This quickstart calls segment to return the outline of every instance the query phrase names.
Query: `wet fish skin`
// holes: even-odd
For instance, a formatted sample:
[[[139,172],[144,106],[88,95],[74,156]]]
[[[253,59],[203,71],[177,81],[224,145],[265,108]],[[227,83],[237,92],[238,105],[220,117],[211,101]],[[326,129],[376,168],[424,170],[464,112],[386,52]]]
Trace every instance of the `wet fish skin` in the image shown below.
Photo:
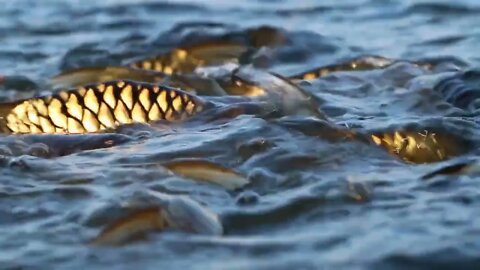
[[[134,61],[123,66],[116,66],[96,67],[80,68],[63,72],[50,79],[50,85],[57,87],[75,87],[84,85],[90,83],[99,83],[114,80],[134,80],[152,83],[158,83],[168,79],[170,83],[177,83],[177,79],[169,77],[172,75],[183,75],[193,73],[197,67],[212,65],[220,65],[229,62],[238,63],[238,59],[249,51],[249,47],[235,42],[218,40],[220,41],[209,41],[194,45],[175,48],[167,52],[154,57]]]
[[[87,84],[100,83],[115,80],[131,80],[152,83],[159,83],[168,76],[164,73],[146,70],[142,70],[121,66],[108,66],[104,67],[92,67],[80,68],[63,72],[51,78],[49,83],[56,88],[62,88],[79,87]]]
[[[303,72],[289,76],[288,78],[294,82],[304,80],[311,80],[326,76],[327,75],[334,72],[347,71],[360,71],[384,68],[401,61],[378,56],[372,55],[370,56],[364,56],[356,58],[335,64],[320,67],[316,68]],[[432,69],[432,64],[425,62],[411,62],[416,65],[428,69]]]
[[[371,141],[376,145],[385,149],[391,154],[399,158],[408,163],[420,164],[436,162],[442,161],[463,153],[467,151],[469,147],[466,142],[444,132],[437,132],[429,130],[425,130],[422,132],[411,130],[398,130],[391,132],[375,132],[369,135]]]
[[[41,156],[50,158],[55,157],[69,155],[77,152],[111,147],[123,144],[131,141],[132,137],[126,135],[113,133],[103,133],[99,134],[71,134],[67,136],[60,134],[27,134],[6,136],[2,138],[2,142],[0,148],[9,152],[9,155],[14,155],[16,156],[28,154],[30,155],[39,156],[38,154],[31,153],[32,147],[41,151],[45,150]]]
[[[90,243],[91,245],[98,246],[120,245],[132,240],[132,239],[148,232],[166,229],[168,226],[165,216],[164,210],[160,207],[149,207],[151,208],[141,209],[105,227]]]
[[[356,71],[372,69],[381,68],[385,67],[392,64],[395,60],[383,57],[377,56],[363,56],[335,64],[328,65],[316,68],[296,74],[289,76],[288,78],[295,81],[300,80],[310,80],[318,78],[323,77],[333,72],[344,71]]]
[[[196,68],[201,66],[221,64],[227,62],[238,62],[238,58],[244,53],[248,51],[248,47],[233,42],[223,41],[218,41],[214,42],[206,42],[199,44],[181,48],[176,48],[170,51],[152,58],[142,59],[128,64],[128,67],[145,70],[152,70],[165,73],[169,75],[174,74],[179,74],[192,73]]]
[[[64,90],[52,95],[28,99],[12,103],[0,105],[0,110],[4,122],[3,129],[13,133],[83,133],[96,132],[124,124],[135,123],[146,123],[157,120],[178,121],[184,120],[200,112],[207,103],[200,98],[187,93],[181,90],[165,86],[126,80],[121,80],[89,85],[71,90]]]
[[[477,160],[469,160],[465,161],[459,162],[445,166],[443,166],[433,171],[426,174],[421,177],[422,180],[427,180],[439,175],[459,175],[473,173],[478,173],[480,168]]]
[[[313,116],[327,121],[326,115],[321,111],[319,103],[316,97],[296,84],[291,82],[289,79],[278,74],[257,69],[247,66],[243,66],[234,71],[233,75],[236,80],[254,88],[256,93],[260,93],[258,97],[269,102],[276,105],[283,115],[292,115]]]
[[[187,197],[183,196],[172,196],[150,192],[156,197],[158,202],[155,205],[135,210],[124,217],[117,220],[104,228],[94,239],[90,241],[90,245],[95,246],[104,246],[121,245],[133,240],[147,233],[169,229],[177,230],[192,233],[210,235],[223,235],[223,226],[218,215],[207,208]]]
[[[166,168],[177,174],[185,177],[217,184],[226,188],[226,189],[233,190],[240,188],[248,184],[250,182],[243,175],[231,169],[206,160],[196,159],[180,159],[167,162],[163,164]]]
[[[319,108],[318,100],[312,94],[293,83],[289,79],[277,74],[249,66],[240,66],[233,64],[215,68],[204,68],[199,70],[203,76],[213,79],[230,95],[248,97],[256,102],[265,102],[276,111],[283,115],[303,115],[314,116],[320,119],[326,119],[325,115]]]

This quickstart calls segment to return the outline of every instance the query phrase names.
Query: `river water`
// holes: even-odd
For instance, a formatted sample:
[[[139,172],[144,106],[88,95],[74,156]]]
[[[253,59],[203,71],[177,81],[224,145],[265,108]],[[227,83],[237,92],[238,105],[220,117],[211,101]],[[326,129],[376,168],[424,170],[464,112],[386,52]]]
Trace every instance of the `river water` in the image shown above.
[[[373,145],[352,141],[337,142],[320,135],[309,136],[290,126],[310,128],[308,119],[290,118],[267,120],[248,115],[242,115],[233,119],[196,126],[177,126],[156,132],[124,131],[124,143],[110,148],[79,151],[60,157],[46,157],[37,151],[19,151],[7,162],[0,162],[0,269],[338,269],[478,269],[480,262],[480,190],[475,175],[447,176],[424,182],[420,176],[453,161],[420,165],[405,163]],[[479,67],[480,19],[480,2],[475,0],[352,0],[172,1],[122,0],[34,1],[2,1],[0,11],[0,74],[8,78],[1,87],[0,98],[4,101],[48,93],[51,89],[41,87],[47,79],[61,71],[77,67],[122,63],[132,59],[153,55],[173,47],[185,36],[240,32],[260,26],[276,27],[285,31],[289,44],[280,49],[270,70],[288,75],[353,57],[369,54],[408,60],[439,59],[459,68]],[[474,142],[479,130],[475,121],[462,122],[460,109],[450,106],[429,88],[416,87],[428,73],[404,62],[381,70],[332,74],[304,86],[322,101],[322,109],[336,123],[373,130],[413,123],[445,129]],[[222,236],[204,236],[170,231],[149,235],[146,240],[119,247],[94,248],[85,244],[105,225],[119,215],[126,203],[147,189],[173,195],[185,194],[223,216],[226,234]],[[242,191],[228,192],[217,186],[193,182],[167,173],[158,166],[145,166],[180,157],[202,157],[235,169],[247,176],[252,183]],[[478,154],[472,149],[454,159],[473,158]],[[0,146],[11,145],[12,137],[0,137]]]

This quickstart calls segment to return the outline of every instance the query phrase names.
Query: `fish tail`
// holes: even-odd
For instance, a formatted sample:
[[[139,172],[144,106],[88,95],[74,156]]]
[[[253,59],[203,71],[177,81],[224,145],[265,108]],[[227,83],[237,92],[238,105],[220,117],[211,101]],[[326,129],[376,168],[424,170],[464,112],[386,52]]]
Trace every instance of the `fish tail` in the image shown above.
[[[12,102],[8,103],[0,103],[0,133],[11,133],[10,129],[8,128],[6,118],[8,115],[13,109],[17,104]]]

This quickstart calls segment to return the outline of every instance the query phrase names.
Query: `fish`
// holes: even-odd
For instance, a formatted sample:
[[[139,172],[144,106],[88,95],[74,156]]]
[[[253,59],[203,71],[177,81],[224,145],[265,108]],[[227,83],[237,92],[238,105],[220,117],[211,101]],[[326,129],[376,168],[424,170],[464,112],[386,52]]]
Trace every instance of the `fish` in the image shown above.
[[[138,210],[133,213],[118,220],[103,229],[98,236],[97,236],[89,243],[92,245],[102,246],[113,245],[118,245],[132,240],[132,238],[137,237],[148,232],[164,229],[168,227],[164,211],[161,207],[152,207]]]
[[[159,72],[144,70],[140,70],[123,66],[107,66],[105,67],[88,67],[75,69],[63,72],[51,78],[49,84],[56,88],[60,88],[79,87],[88,84],[99,83],[116,80],[131,80],[152,83],[161,83],[167,76],[166,74]]]
[[[187,178],[214,183],[224,187],[230,190],[234,190],[243,187],[249,183],[248,179],[239,173],[231,169],[206,160],[194,159],[182,159],[180,160],[175,160],[164,163],[163,166],[176,174]]]
[[[48,84],[54,88],[74,88],[89,84],[101,83],[116,80],[129,80],[138,81],[155,84],[167,85],[174,88],[179,88],[190,93],[202,95],[217,96],[227,95],[227,93],[213,80],[192,74],[172,74],[168,75],[158,71],[138,69],[121,66],[108,66],[106,67],[91,67],[81,68],[63,72],[51,78]]]
[[[335,72],[348,71],[361,71],[385,68],[395,63],[400,62],[400,60],[392,59],[380,56],[371,55],[367,56],[364,56],[345,61],[335,64],[323,66],[288,76],[288,78],[294,82],[305,80],[313,80],[322,77],[326,76],[331,73]],[[420,62],[406,61],[423,68],[430,69],[432,68],[432,64],[425,62]]]
[[[478,160],[467,160],[465,161],[458,162],[444,166],[443,166],[426,174],[421,177],[422,180],[426,180],[436,177],[434,176],[445,175],[466,175],[480,172],[480,168]]]
[[[0,104],[0,124],[2,131],[10,133],[89,133],[114,128],[120,125],[134,123],[147,123],[159,120],[164,120],[172,122],[185,120],[201,112],[208,103],[201,98],[178,89],[165,86],[127,80],[120,80],[88,85],[68,90],[63,90],[51,95],[37,97],[9,103]]]
[[[163,83],[167,78],[170,83],[175,83],[177,79],[172,79],[170,75],[190,74],[194,72],[196,68],[203,66],[220,65],[229,62],[238,63],[238,59],[245,53],[249,51],[249,47],[235,42],[224,40],[213,40],[193,45],[176,48],[156,56],[132,61],[119,66],[110,66],[86,67],[65,71],[51,78],[49,82],[51,86],[59,88],[64,87],[76,87],[91,83],[99,83],[114,80],[133,80],[152,83]]]
[[[192,73],[198,67],[221,65],[227,63],[234,63],[238,64],[244,60],[248,59],[261,48],[273,48],[281,46],[287,43],[286,32],[282,29],[266,26],[262,26],[255,28],[250,28],[243,32],[232,33],[216,36],[212,36],[205,40],[201,40],[193,41],[194,44],[185,45],[181,45],[157,56],[133,61],[128,64],[129,67],[147,70],[153,70],[169,74],[181,74]],[[192,42],[190,38],[187,42]]]
[[[249,65],[241,66],[233,64],[229,64],[221,67],[212,67],[199,69],[198,72],[201,76],[215,80],[219,86],[223,88],[228,95],[248,97],[251,101],[265,102],[265,106],[270,107],[273,111],[278,111],[280,115],[303,115],[312,116],[326,120],[326,116],[319,108],[318,100],[310,93],[281,75],[264,70],[255,68]]]
[[[134,61],[128,64],[129,67],[138,69],[158,71],[168,75],[175,74],[179,74],[192,73],[197,67],[222,64],[228,62],[238,62],[238,58],[243,54],[248,51],[248,47],[233,42],[223,41],[218,41],[214,42],[206,42],[191,46],[180,48],[175,48],[163,54],[150,58]]]
[[[122,218],[115,221],[107,226],[95,237],[88,243],[92,246],[108,246],[121,245],[133,240],[138,237],[148,233],[170,229],[192,233],[216,236],[223,234],[223,226],[219,216],[210,210],[191,199],[185,196],[167,196],[162,194],[162,201],[154,205],[137,209]]]
[[[386,132],[370,134],[371,141],[376,145],[385,149],[391,154],[399,158],[408,163],[421,164],[437,162],[442,161],[466,152],[469,147],[469,143],[444,132],[437,132],[430,130],[425,130],[422,132],[411,130],[397,130],[393,132]]]
[[[292,82],[287,78],[275,73],[257,69],[249,66],[241,66],[232,73],[231,82],[236,85],[248,90],[248,93],[262,101],[266,101],[274,105],[280,111],[282,115],[292,115],[313,116],[319,119],[327,120],[327,117],[321,109],[317,98],[309,92]]]
[[[14,135],[2,137],[2,141],[0,147],[7,151],[10,155],[18,156],[27,154],[36,156],[49,157],[48,158],[68,155],[79,152],[96,149],[107,148],[123,144],[132,141],[132,137],[123,134],[109,133],[93,133],[88,135],[82,134],[71,134],[67,136],[60,134],[28,134]]]

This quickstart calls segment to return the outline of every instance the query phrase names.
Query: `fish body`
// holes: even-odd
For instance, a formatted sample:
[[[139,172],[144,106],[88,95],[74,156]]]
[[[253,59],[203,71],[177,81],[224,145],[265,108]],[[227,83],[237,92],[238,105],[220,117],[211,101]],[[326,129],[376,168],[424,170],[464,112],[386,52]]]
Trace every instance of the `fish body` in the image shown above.
[[[155,57],[138,60],[133,62],[128,65],[129,67],[144,70],[150,70],[164,73],[169,75],[174,74],[179,74],[192,73],[197,67],[223,64],[229,62],[238,62],[238,58],[248,50],[248,47],[231,42],[223,42],[209,43],[208,43],[182,48],[176,48],[170,51]]]
[[[335,64],[320,67],[296,74],[289,76],[288,78],[293,81],[307,80],[311,80],[326,76],[333,72],[352,71],[361,71],[377,69],[382,69],[392,65],[399,62],[408,62],[416,66],[427,69],[432,69],[432,64],[425,62],[418,62],[402,61],[383,57],[379,56],[363,56],[346,61]]]
[[[362,57],[356,58],[336,64],[328,65],[320,67],[296,74],[288,77],[292,80],[310,80],[318,78],[323,77],[333,72],[346,71],[358,71],[374,69],[383,68],[393,64],[395,60],[383,57],[377,56],[366,56]]]
[[[311,94],[289,80],[289,79],[277,74],[249,66],[226,65],[218,68],[203,68],[198,70],[199,74],[205,77],[215,80],[222,89],[228,94],[234,96],[242,96],[258,102],[265,102],[267,106],[271,106],[275,110],[279,111],[281,115],[303,115],[314,116],[323,119],[327,118],[319,108],[318,100]]]
[[[374,133],[370,135],[371,140],[377,145],[385,149],[391,154],[409,163],[419,164],[443,161],[452,157],[466,152],[469,148],[469,143],[445,132],[437,132],[430,130],[419,131],[409,130],[398,130],[391,132]]]
[[[202,110],[207,103],[200,98],[187,93],[181,90],[159,85],[125,80],[120,80],[88,85],[70,90],[64,90],[51,95],[28,99],[12,103],[0,105],[0,109],[4,130],[14,133],[79,133],[96,132],[130,123],[146,123],[159,120],[174,121],[181,121],[193,116]]]
[[[138,209],[105,227],[90,243],[92,246],[108,246],[124,244],[142,235],[157,231],[163,231],[167,229],[177,230],[183,232],[215,236],[223,235],[224,229],[220,217],[214,212],[195,201],[185,196],[170,196],[153,192],[148,192],[157,198],[155,205],[146,208]]]
[[[121,66],[109,66],[105,67],[92,67],[80,68],[63,72],[51,78],[50,83],[54,88],[64,88],[77,87],[89,84],[99,83],[116,80],[131,80],[152,83],[160,83],[168,76],[164,73],[146,70],[142,70]]]
[[[185,159],[181,160],[176,160],[165,163],[164,166],[173,172],[184,177],[218,184],[230,190],[234,190],[243,187],[249,183],[248,179],[239,173],[231,169],[205,160],[193,159]]]

